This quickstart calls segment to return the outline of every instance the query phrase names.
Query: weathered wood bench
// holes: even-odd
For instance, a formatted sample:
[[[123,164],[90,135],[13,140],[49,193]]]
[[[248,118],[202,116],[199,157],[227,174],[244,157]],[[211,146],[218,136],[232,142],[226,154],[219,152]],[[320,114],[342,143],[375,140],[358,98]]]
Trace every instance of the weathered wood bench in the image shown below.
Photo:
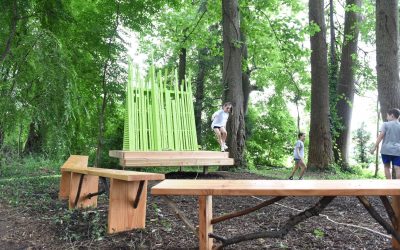
[[[149,180],[164,180],[165,176],[161,174],[108,169],[101,168],[87,167],[88,161],[88,156],[82,156],[72,155],[61,168],[62,175],[60,183],[59,199],[69,199],[69,209],[74,208],[97,207],[97,195],[104,193],[104,191],[98,191],[98,183],[99,177],[110,178],[108,218],[108,233],[115,233],[130,230],[136,228],[144,228],[146,215],[147,189],[147,184]]]
[[[319,202],[313,207],[299,214],[295,220],[288,221],[286,229],[290,229],[298,223],[312,216],[316,216],[337,196],[356,196],[375,220],[376,219],[392,236],[392,244],[394,249],[400,249],[400,180],[301,180],[297,181],[289,180],[165,180],[155,186],[151,189],[151,194],[164,196],[175,195],[199,196],[199,227],[198,232],[200,249],[212,249],[213,245],[213,238],[221,242],[220,247],[236,243],[245,240],[260,238],[260,234],[251,234],[227,239],[213,234],[213,224],[252,212],[260,208],[271,204],[287,196],[323,196]],[[277,196],[254,207],[219,217],[213,219],[212,208],[212,196]],[[365,196],[380,196],[392,224],[387,223],[374,209]],[[264,233],[264,237],[273,237],[269,234],[279,235],[275,232]],[[392,202],[390,203],[387,196],[391,196]]]
[[[179,167],[188,166],[204,166],[204,172],[207,172],[208,166],[229,166],[234,164],[234,159],[229,157],[229,152],[205,151],[148,151],[144,152],[138,151],[130,151],[113,150],[109,151],[109,157],[119,158],[120,164],[123,168],[130,167],[162,167],[175,166]]]

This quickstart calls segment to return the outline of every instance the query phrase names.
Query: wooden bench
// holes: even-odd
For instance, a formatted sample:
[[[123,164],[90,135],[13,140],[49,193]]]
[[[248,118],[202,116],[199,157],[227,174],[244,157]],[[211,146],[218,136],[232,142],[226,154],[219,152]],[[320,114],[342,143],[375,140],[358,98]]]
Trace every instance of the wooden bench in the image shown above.
[[[200,249],[212,249],[213,245],[213,238],[220,240],[227,243],[226,239],[217,236],[213,234],[213,224],[254,211],[264,206],[269,205],[287,196],[324,196],[316,206],[322,204],[326,206],[336,196],[356,196],[372,216],[392,234],[392,243],[394,249],[400,249],[399,241],[400,237],[400,180],[294,180],[188,180],[165,180],[153,187],[150,192],[154,195],[178,195],[199,196],[199,227],[198,232]],[[265,202],[253,208],[223,216],[217,218],[213,218],[212,209],[212,196],[276,196],[275,198]],[[384,204],[385,208],[392,223],[391,225],[380,218],[368,202],[365,196],[379,196]],[[302,215],[304,220],[304,216],[308,217],[316,215],[315,211],[319,211],[320,207],[314,208],[312,211],[308,210]],[[392,200],[391,205],[387,196],[392,196]],[[308,216],[306,212],[315,214]],[[231,243],[236,241],[230,240]]]
[[[204,172],[206,172],[208,166],[225,166],[234,165],[234,159],[229,157],[229,152],[205,151],[148,151],[144,152],[138,151],[130,151],[112,150],[108,152],[110,157],[119,158],[120,164],[123,168],[128,167],[160,167],[175,166],[179,167],[188,166],[204,166]]]
[[[146,215],[147,189],[147,184],[149,180],[164,180],[165,176],[161,174],[108,169],[101,168],[87,167],[88,161],[88,156],[82,156],[72,155],[61,168],[62,176],[60,182],[59,200],[69,199],[69,209],[76,208],[97,207],[97,195],[104,193],[105,190],[98,192],[98,183],[99,177],[110,178],[108,218],[108,233],[115,233],[130,230],[136,228],[144,228]]]

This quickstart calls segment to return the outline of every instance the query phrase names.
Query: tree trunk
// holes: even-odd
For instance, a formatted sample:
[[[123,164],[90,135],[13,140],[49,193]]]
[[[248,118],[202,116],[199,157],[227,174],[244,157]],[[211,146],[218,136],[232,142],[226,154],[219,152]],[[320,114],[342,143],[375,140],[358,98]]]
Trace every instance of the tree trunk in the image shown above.
[[[398,0],[376,0],[376,56],[377,64],[376,68],[377,70],[378,98],[380,103],[382,119],[385,120],[387,111],[392,108],[400,108],[400,93],[398,65]]]
[[[12,17],[10,27],[10,34],[7,40],[6,45],[3,52],[1,53],[0,60],[0,64],[2,64],[9,52],[11,48],[11,45],[15,35],[18,18],[17,0],[14,0],[12,4]]]
[[[27,154],[38,153],[42,152],[43,140],[41,133],[41,128],[40,124],[36,124],[35,122],[31,122],[29,128],[28,137],[24,147],[23,154]]]
[[[205,82],[204,84],[205,77],[207,70],[207,63],[206,59],[207,53],[207,48],[202,48],[198,50],[198,65],[199,67],[196,79],[196,84],[195,103],[194,107],[195,119],[197,138],[198,145],[202,145],[202,118],[201,120],[202,115],[204,96],[204,92]]]
[[[104,142],[105,120],[105,115],[106,111],[108,94],[107,77],[108,68],[111,61],[111,46],[117,34],[117,30],[119,25],[119,16],[120,12],[119,9],[119,5],[117,2],[117,8],[115,22],[114,33],[110,37],[108,43],[108,54],[103,67],[102,78],[102,92],[103,90],[102,104],[100,109],[99,120],[99,125],[98,140],[97,145],[96,156],[94,165],[101,168],[101,155],[103,150]]]
[[[0,151],[3,146],[5,136],[4,131],[0,125]]]
[[[180,87],[185,80],[186,66],[186,48],[181,48],[180,51],[179,57],[178,74],[178,81]]]
[[[337,95],[337,86],[338,68],[339,68],[336,51],[336,37],[335,33],[334,10],[334,1],[330,0],[329,9],[330,10],[329,14],[330,28],[330,50],[329,57],[330,55],[329,66],[329,89],[330,111],[330,118],[329,120],[331,128],[332,128],[331,133],[332,136],[337,136],[336,133],[339,127],[336,109]],[[340,153],[337,147],[333,147],[333,150],[335,162],[340,162]]]
[[[343,170],[348,169],[349,165],[348,161],[349,161],[348,153],[349,149],[351,132],[350,129],[352,113],[352,107],[354,100],[355,87],[354,78],[355,55],[357,55],[357,47],[359,31],[359,16],[355,11],[348,10],[345,14],[345,23],[341,59],[341,64],[339,75],[339,79],[337,87],[337,94],[339,98],[336,107],[338,117],[340,124],[339,134],[336,140],[337,147],[340,155],[340,158],[339,162]],[[361,8],[361,0],[346,0],[346,6],[351,6],[355,5]]]
[[[311,47],[311,81],[312,85],[311,92],[311,113],[310,136],[308,166],[313,168],[324,169],[332,162],[332,151],[331,136],[329,126],[329,98],[327,52],[327,48],[325,38],[326,31],[324,15],[324,1],[319,1],[309,0],[309,17],[310,23],[314,23],[320,27],[320,31],[317,32],[310,37]]]
[[[222,4],[223,26],[223,42],[224,50],[223,73],[223,85],[228,86],[226,100],[232,102],[233,107],[231,116],[227,125],[228,135],[228,141],[230,153],[230,157],[235,158],[235,167],[241,167],[245,166],[244,154],[245,138],[244,107],[244,97],[242,83],[241,53],[240,36],[240,22],[238,0],[223,0]]]
[[[250,77],[251,72],[247,64],[246,65],[245,69],[242,69],[242,84],[244,99],[243,109],[246,116],[248,109],[249,96],[251,92]],[[242,55],[243,61],[247,62],[248,58],[248,51],[246,41],[246,37],[242,30],[241,31],[241,41],[243,42],[242,47]]]

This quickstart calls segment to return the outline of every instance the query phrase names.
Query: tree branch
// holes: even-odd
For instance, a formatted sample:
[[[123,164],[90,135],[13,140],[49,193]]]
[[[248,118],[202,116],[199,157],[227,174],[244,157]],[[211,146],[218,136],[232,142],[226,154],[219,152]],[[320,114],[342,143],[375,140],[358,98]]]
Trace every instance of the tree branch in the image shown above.
[[[394,237],[395,237],[398,242],[400,242],[400,235],[390,224],[386,222],[372,206],[368,200],[365,196],[357,196],[357,197],[359,200],[364,206],[369,213],[385,230]]]
[[[215,224],[226,220],[241,216],[245,215],[260,209],[264,207],[275,203],[287,197],[285,196],[279,196],[263,202],[253,207],[248,208],[240,211],[238,211],[228,214],[215,218],[211,220],[211,224]]]
[[[12,16],[10,28],[10,34],[7,40],[5,49],[1,55],[0,59],[0,63],[2,64],[9,52],[11,48],[11,44],[16,32],[17,21],[18,19],[17,5],[17,1],[15,0],[13,1],[12,12]]]
[[[287,234],[293,227],[311,217],[319,215],[326,207],[336,196],[326,196],[322,198],[312,207],[287,220],[286,224],[280,230],[276,231],[270,231],[251,233],[237,236],[227,239],[223,237],[213,234],[209,234],[209,238],[210,237],[215,239],[223,243],[214,249],[222,249],[223,247],[245,241],[251,240],[259,238],[281,238]]]
[[[182,211],[178,209],[176,205],[172,199],[166,196],[161,196],[161,197],[166,203],[168,205],[174,210],[176,216],[178,216],[184,223],[192,232],[192,233],[196,235],[198,234],[198,230],[196,228],[190,221],[183,213]]]

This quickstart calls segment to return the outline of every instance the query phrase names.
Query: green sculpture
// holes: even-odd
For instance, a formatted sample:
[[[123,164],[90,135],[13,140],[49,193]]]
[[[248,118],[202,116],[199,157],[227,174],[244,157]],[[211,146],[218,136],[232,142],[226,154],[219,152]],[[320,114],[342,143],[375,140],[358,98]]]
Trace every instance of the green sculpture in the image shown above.
[[[168,78],[168,71],[164,72],[164,77],[160,71],[156,72],[153,64],[150,68],[149,73],[146,79],[141,78],[138,67],[134,67],[129,62],[126,102],[126,111],[124,133],[123,150],[132,151],[189,151],[198,150],[192,95],[192,90],[190,81],[184,82],[179,86],[176,69],[172,80]]]

